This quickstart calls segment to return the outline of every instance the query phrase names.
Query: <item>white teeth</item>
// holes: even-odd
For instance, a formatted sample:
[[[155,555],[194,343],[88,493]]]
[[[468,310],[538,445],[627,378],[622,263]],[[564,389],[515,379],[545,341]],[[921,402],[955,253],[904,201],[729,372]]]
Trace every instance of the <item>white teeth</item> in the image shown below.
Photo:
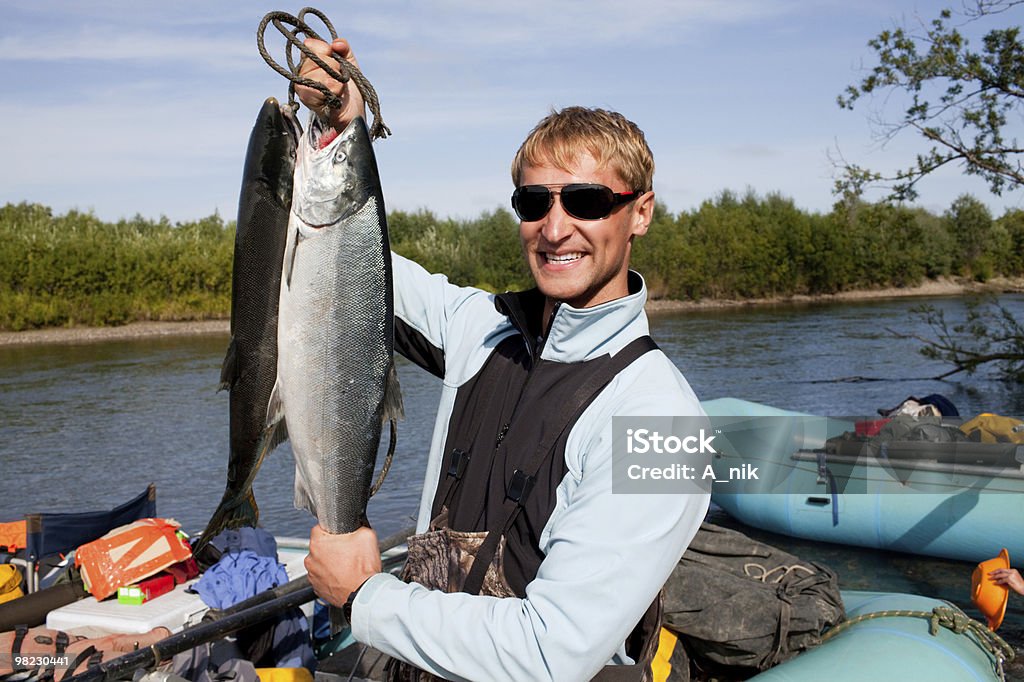
[[[579,253],[572,253],[568,254],[557,255],[553,254],[544,254],[548,262],[559,263],[567,263],[581,258],[583,254]]]

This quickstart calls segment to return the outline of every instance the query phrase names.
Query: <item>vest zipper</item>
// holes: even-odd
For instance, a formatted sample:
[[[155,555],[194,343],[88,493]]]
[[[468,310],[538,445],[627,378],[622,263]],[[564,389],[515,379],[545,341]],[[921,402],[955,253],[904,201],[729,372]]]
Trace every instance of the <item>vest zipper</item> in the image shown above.
[[[506,422],[501,428],[497,436],[495,444],[495,448],[499,447],[510,427],[510,422]]]
[[[502,426],[497,435],[495,445],[495,455],[510,428],[511,422],[514,418],[518,409],[518,406],[524,394],[535,369],[539,361],[548,337],[545,333],[538,345],[533,356],[532,365],[525,380],[520,394],[507,421]],[[561,302],[556,302],[548,319],[546,329],[550,332],[550,327],[556,315]],[[519,333],[528,332],[524,324]],[[526,334],[523,334],[523,339],[527,338]]]

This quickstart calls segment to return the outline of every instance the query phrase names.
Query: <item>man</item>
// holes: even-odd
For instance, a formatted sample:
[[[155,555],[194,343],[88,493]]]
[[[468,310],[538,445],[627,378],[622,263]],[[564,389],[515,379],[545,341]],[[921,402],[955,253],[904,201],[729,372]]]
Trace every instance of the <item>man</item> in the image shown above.
[[[644,280],[628,268],[633,240],[646,234],[654,212],[653,158],[640,130],[619,114],[575,107],[551,114],[538,125],[516,155],[512,170],[523,251],[538,288],[499,296],[453,285],[394,254],[397,350],[443,379],[443,390],[430,451],[416,537],[411,543],[405,582],[381,572],[375,534],[369,528],[338,536],[314,527],[306,565],[317,593],[334,605],[349,604],[355,638],[399,660],[400,677],[415,679],[421,670],[447,679],[508,680],[646,679],[660,624],[659,591],[706,515],[708,495],[612,495],[612,416],[704,415],[695,396],[672,362],[648,343]],[[341,109],[329,112],[319,91],[297,88],[301,100],[340,130],[364,110],[357,88],[337,83],[308,61],[301,73],[328,85],[344,101]],[[306,41],[321,56],[335,54],[356,63],[347,42]]]

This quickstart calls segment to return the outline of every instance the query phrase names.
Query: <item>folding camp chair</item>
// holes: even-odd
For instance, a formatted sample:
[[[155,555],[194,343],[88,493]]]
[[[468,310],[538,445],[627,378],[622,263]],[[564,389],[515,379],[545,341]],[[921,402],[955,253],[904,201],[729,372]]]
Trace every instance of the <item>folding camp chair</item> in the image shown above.
[[[151,483],[139,496],[111,510],[73,513],[34,513],[26,515],[26,548],[23,559],[12,559],[11,563],[21,563],[24,567],[26,586],[29,593],[37,591],[45,579],[39,575],[41,562],[44,558],[58,554],[65,554],[83,544],[99,538],[111,530],[139,519],[156,516],[156,485]]]

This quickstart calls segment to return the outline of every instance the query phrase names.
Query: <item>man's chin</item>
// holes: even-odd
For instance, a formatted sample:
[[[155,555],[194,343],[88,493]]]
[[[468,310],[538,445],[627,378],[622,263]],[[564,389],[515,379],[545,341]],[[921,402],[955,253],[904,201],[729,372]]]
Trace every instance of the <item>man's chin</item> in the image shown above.
[[[559,285],[537,280],[538,288],[543,295],[550,300],[568,303],[574,307],[573,301],[577,301],[581,295],[579,287],[568,287],[563,284]]]

